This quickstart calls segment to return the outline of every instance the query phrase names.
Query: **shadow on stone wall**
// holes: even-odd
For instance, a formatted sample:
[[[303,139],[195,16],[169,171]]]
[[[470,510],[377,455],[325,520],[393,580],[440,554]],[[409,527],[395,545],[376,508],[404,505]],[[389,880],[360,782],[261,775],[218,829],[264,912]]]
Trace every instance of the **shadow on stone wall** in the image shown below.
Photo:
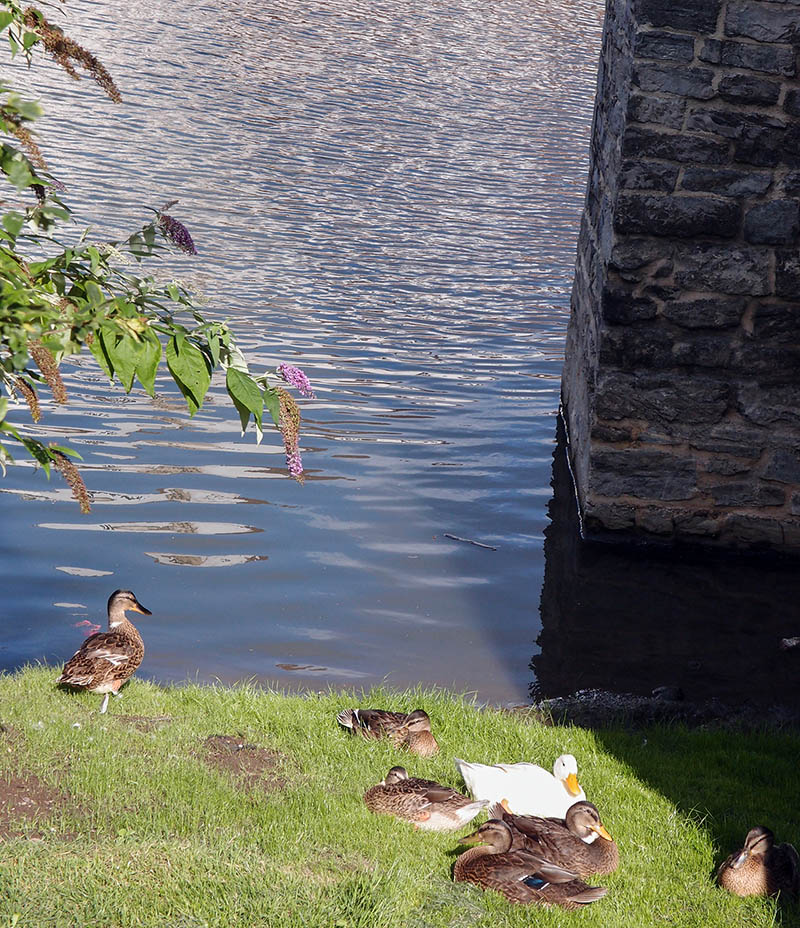
[[[545,574],[540,607],[542,630],[537,641],[541,651],[530,662],[536,678],[531,688],[534,698],[558,696],[593,687],[645,695],[660,685],[679,686],[688,701],[699,702],[714,698],[733,705],[800,705],[800,647],[781,651],[780,640],[800,635],[800,563],[764,556],[757,558],[688,550],[676,552],[595,543],[583,544],[578,532],[573,489],[566,461],[561,423],[554,457],[553,480],[554,495],[549,508],[551,523],[545,532]]]

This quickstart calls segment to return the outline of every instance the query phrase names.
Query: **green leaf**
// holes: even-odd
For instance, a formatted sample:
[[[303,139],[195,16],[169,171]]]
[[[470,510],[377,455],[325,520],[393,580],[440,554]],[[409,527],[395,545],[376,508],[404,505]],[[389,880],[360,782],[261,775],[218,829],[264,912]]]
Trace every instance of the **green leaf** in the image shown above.
[[[126,334],[108,338],[104,333],[104,346],[112,366],[128,394],[131,390],[141,351],[142,343],[132,336]]]
[[[113,381],[113,368],[106,353],[102,330],[99,330],[94,333],[95,337],[92,340],[89,346],[91,352],[111,381]]]
[[[11,23],[14,18],[14,14],[10,12],[2,12],[0,15],[0,31],[4,30]]]
[[[279,393],[273,388],[267,388],[263,393],[263,401],[271,416],[276,427],[280,427],[280,414]]]
[[[169,370],[184,396],[192,416],[201,406],[211,381],[211,374],[205,357],[201,351],[181,333],[169,339],[166,345],[166,357]]]
[[[263,411],[263,400],[260,389],[250,376],[235,368],[229,367],[226,374],[226,388],[239,414],[243,433],[246,430],[251,413],[256,423],[260,427]]]
[[[106,301],[105,295],[99,286],[94,281],[88,280],[85,284],[85,288],[86,296],[91,306],[95,308],[101,307]]]
[[[143,336],[142,349],[136,367],[136,374],[145,391],[152,397],[155,392],[155,379],[162,352],[161,344],[157,335],[150,329]]]

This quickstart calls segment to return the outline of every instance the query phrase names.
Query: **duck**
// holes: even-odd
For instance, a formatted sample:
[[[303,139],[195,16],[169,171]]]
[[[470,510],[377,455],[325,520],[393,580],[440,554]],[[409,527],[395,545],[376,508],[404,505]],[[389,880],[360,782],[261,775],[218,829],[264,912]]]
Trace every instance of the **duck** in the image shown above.
[[[116,590],[110,596],[107,605],[108,631],[96,633],[86,638],[82,645],[66,663],[56,683],[83,689],[103,695],[100,714],[106,713],[110,694],[118,695],[119,690],[140,666],[144,653],[144,645],[140,633],[126,615],[126,611],[134,611],[148,616],[153,614],[141,604],[131,590]]]
[[[378,709],[366,709],[348,708],[337,713],[337,720],[344,728],[367,739],[389,738],[396,747],[405,747],[412,753],[426,758],[438,752],[439,747],[431,731],[430,718],[424,710],[417,709],[409,713],[394,712]]]
[[[796,898],[800,893],[800,859],[794,845],[787,843],[775,844],[774,834],[768,827],[756,826],[748,832],[742,849],[729,856],[721,865],[717,873],[717,881],[721,887],[738,896],[768,896],[785,893]]]
[[[471,795],[477,799],[488,799],[492,802],[506,801],[505,808],[514,814],[564,818],[570,805],[587,798],[577,779],[577,761],[572,754],[562,754],[555,760],[552,773],[535,764],[527,762],[490,765],[467,762],[459,758],[453,759]]]
[[[459,855],[454,866],[454,881],[459,882],[471,882],[483,890],[492,889],[502,894],[511,902],[522,904],[536,903],[547,906],[557,905],[567,909],[577,909],[603,898],[607,891],[606,887],[591,887],[579,879],[576,873],[523,849],[513,849],[513,830],[502,820],[490,819],[474,832],[460,840],[462,844],[481,844]]]
[[[570,806],[564,819],[509,814],[502,803],[492,805],[488,811],[489,817],[504,821],[511,829],[513,837],[512,848],[521,848],[542,856],[551,862],[574,871],[580,877],[610,873],[617,869],[619,862],[618,847],[602,823],[599,812],[594,804],[584,800]]]
[[[409,776],[407,770],[401,766],[392,766],[383,781],[364,792],[364,801],[370,811],[380,814],[389,814],[406,821],[414,822],[415,828],[425,830],[448,831],[456,830],[469,822],[488,805],[488,800],[472,800],[456,790],[433,781]]]

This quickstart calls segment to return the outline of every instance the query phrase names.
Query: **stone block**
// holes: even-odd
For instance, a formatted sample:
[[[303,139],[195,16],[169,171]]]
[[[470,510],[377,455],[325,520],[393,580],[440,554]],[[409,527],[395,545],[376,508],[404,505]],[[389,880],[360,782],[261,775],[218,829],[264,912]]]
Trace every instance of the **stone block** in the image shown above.
[[[672,337],[660,327],[646,326],[633,329],[623,326],[618,328],[607,328],[601,334],[598,359],[601,365],[624,370],[637,370],[646,369],[663,370],[674,366]]]
[[[780,140],[781,144],[780,153],[780,163],[790,168],[795,169],[800,168],[800,125],[796,123],[788,127]]]
[[[753,336],[758,342],[769,339],[782,340],[788,345],[794,345],[800,343],[800,301],[790,303],[774,303],[770,302],[760,303],[753,312],[752,329]],[[800,292],[796,295],[800,300]]]
[[[720,139],[711,139],[692,135],[663,132],[638,126],[629,125],[625,131],[622,146],[623,156],[627,158],[654,158],[686,164],[699,165],[717,165],[726,163],[729,156],[729,143]]]
[[[762,476],[767,479],[773,480],[792,485],[800,486],[800,449],[793,447],[778,448],[770,452]]]
[[[770,188],[773,180],[772,172],[747,170],[728,168],[715,168],[686,166],[681,182],[681,189],[706,192],[724,196],[743,197],[762,195]]]
[[[752,471],[752,462],[745,461],[733,457],[721,456],[716,456],[708,459],[705,463],[704,469],[706,473],[727,476],[733,476]]]
[[[675,246],[675,258],[676,262],[675,283],[688,290],[717,291],[726,294],[745,294],[753,296],[764,295],[770,292],[770,252],[763,248],[738,246],[721,246],[699,243],[695,244],[681,243]]]
[[[591,430],[591,438],[597,441],[614,444],[615,443],[629,443],[633,438],[632,430],[628,427],[618,426],[613,426],[603,423],[595,422]]]
[[[650,506],[637,507],[635,514],[635,521],[637,528],[649,533],[661,535],[668,535],[672,534],[674,526],[672,515],[670,510],[664,507]]]
[[[780,95],[781,86],[779,82],[749,75],[736,74],[725,77],[721,79],[717,88],[719,96],[724,100],[743,104],[769,106],[777,102]]]
[[[639,499],[678,500],[691,499],[697,491],[695,463],[690,459],[683,458],[667,452],[629,449],[625,450],[599,451],[592,453],[590,467],[590,494],[613,497],[631,496]]]
[[[676,364],[685,367],[702,367],[715,368],[722,367],[728,363],[733,351],[732,341],[729,336],[699,335],[687,341],[676,341],[673,347],[673,356]]]
[[[736,347],[732,353],[730,361],[731,370],[736,372],[741,378],[746,377],[756,378],[762,388],[766,386],[784,386],[800,382],[800,342],[785,344],[775,341],[749,339]]]
[[[789,250],[776,250],[775,267],[775,291],[777,296],[789,299],[797,299],[800,294],[800,255],[795,249]]]
[[[664,302],[661,311],[662,316],[671,322],[684,328],[695,329],[717,329],[738,326],[741,320],[746,303],[743,298],[728,298],[720,296],[705,298],[686,298]]]
[[[624,234],[643,234],[683,238],[702,235],[723,238],[732,238],[737,234],[741,214],[739,204],[733,200],[710,196],[658,196],[621,193],[617,199],[615,215],[615,230]]]
[[[800,384],[773,385],[763,386],[754,382],[748,382],[738,388],[736,406],[740,414],[749,422],[768,427],[781,426],[800,427]]]
[[[756,0],[731,0],[727,8],[724,25],[724,31],[727,36],[745,37],[767,43],[800,43],[800,17],[795,6],[787,4],[781,6],[775,3],[756,2]]]
[[[638,239],[630,238],[616,243],[611,254],[609,265],[609,270],[628,271],[635,270],[670,254],[670,249],[667,243],[650,239]]]
[[[618,531],[632,529],[634,525],[634,506],[617,503],[606,503],[592,499],[588,499],[583,514],[585,527],[589,532],[612,531]]]
[[[620,289],[606,289],[603,293],[601,304],[601,313],[603,320],[612,325],[627,324],[653,319],[658,315],[658,305],[651,299],[640,297],[634,297],[631,292]]]
[[[676,97],[663,98],[642,94],[632,93],[628,102],[628,117],[631,122],[652,123],[665,127],[678,129],[682,126],[687,100]]]
[[[715,107],[700,107],[693,110],[686,119],[687,130],[713,134],[732,139],[742,139],[757,142],[769,138],[782,142],[782,134],[788,124],[783,120],[773,116]]]
[[[739,68],[790,77],[796,74],[796,63],[794,50],[791,45],[779,45],[757,44],[746,42],[724,41],[710,39],[705,41],[698,56],[702,61],[734,68]]]
[[[689,439],[690,446],[698,450],[707,451],[715,455],[731,455],[749,460],[752,465],[759,460],[770,438],[767,430],[733,418],[719,423],[710,428],[696,428]]]
[[[701,510],[692,510],[674,511],[673,518],[676,533],[680,536],[686,535],[713,539],[719,535],[722,523],[720,515]]]
[[[715,73],[709,69],[665,65],[637,62],[634,68],[632,80],[634,86],[645,92],[673,94],[704,100],[711,99],[716,93],[713,84]]]
[[[749,482],[728,482],[708,488],[716,507],[737,508],[750,507],[759,508],[785,505],[786,495],[782,489],[766,484],[753,484]]]
[[[693,36],[673,33],[651,32],[641,32],[636,35],[634,46],[635,57],[684,62],[690,62],[694,57],[694,50],[695,40]]]
[[[712,425],[720,421],[727,411],[732,390],[728,383],[707,377],[686,377],[678,379],[669,376],[647,373],[630,373],[605,371],[600,367],[595,390],[595,410],[600,418],[609,420],[640,419],[653,424],[681,422],[688,424]]]
[[[653,191],[670,192],[674,190],[679,171],[678,167],[674,165],[655,162],[639,161],[626,161],[622,166],[619,178],[620,189],[648,190]]]
[[[784,108],[786,112],[793,116],[800,116],[800,91],[794,89],[787,91],[784,101]]]
[[[744,237],[746,241],[755,244],[789,245],[795,242],[800,234],[800,201],[791,199],[770,200],[747,210],[744,223]]]
[[[639,25],[648,25],[689,32],[714,33],[722,4],[722,0],[704,0],[700,3],[695,0],[634,0],[633,7],[635,18]]]
[[[726,516],[722,524],[720,537],[723,542],[737,547],[748,548],[762,548],[780,546],[783,541],[783,536],[780,523],[773,518],[766,518],[753,515],[732,513]]]

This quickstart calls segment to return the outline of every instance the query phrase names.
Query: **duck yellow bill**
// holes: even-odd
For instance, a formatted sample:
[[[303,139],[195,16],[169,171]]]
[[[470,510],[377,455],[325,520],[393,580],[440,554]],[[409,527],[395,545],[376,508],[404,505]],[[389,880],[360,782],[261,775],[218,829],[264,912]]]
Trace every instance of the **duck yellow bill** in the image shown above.
[[[129,607],[133,611],[146,615],[152,615],[151,611],[142,606],[137,600],[135,604]]]
[[[600,836],[606,840],[611,841],[613,840],[610,834],[602,824],[599,824],[592,826],[592,831],[596,832]]]
[[[581,791],[576,774],[570,773],[566,779],[566,785],[568,790],[571,795],[578,795]]]
[[[468,835],[459,839],[459,844],[473,844],[482,843],[482,836],[476,831]]]

